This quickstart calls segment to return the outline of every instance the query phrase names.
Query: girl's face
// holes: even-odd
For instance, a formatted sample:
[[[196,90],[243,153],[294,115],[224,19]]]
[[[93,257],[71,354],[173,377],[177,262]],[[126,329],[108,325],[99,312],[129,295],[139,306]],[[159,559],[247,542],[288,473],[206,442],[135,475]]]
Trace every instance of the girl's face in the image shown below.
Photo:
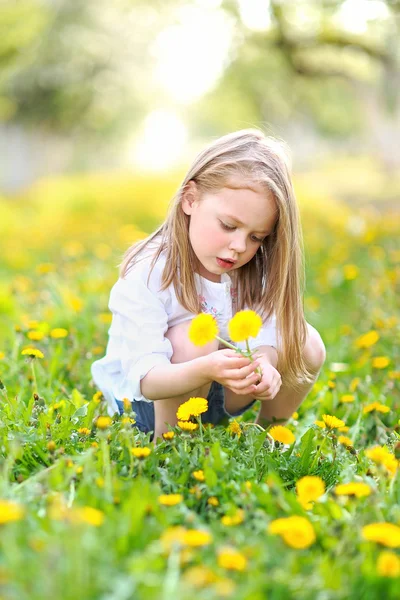
[[[224,188],[215,193],[205,193],[200,197],[196,184],[191,181],[182,199],[182,207],[185,213],[190,216],[189,235],[191,244],[199,263],[198,271],[200,275],[214,282],[220,282],[222,274],[239,268],[249,262],[254,256],[264,240],[273,230],[277,217],[277,206],[272,194],[259,185],[255,184],[248,185],[238,180],[231,179]]]

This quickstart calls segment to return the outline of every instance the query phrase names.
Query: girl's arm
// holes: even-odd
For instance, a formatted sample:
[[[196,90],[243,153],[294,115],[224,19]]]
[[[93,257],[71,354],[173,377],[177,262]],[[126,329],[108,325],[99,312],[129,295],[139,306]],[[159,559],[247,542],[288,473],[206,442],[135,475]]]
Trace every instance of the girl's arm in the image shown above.
[[[141,381],[140,387],[142,395],[146,398],[153,401],[174,397],[186,394],[207,384],[212,382],[209,371],[209,361],[208,356],[204,356],[182,363],[157,365],[151,369]]]
[[[265,356],[270,364],[275,368],[277,367],[278,361],[278,356],[277,351],[274,346],[270,346],[264,345],[266,346],[260,346],[256,348],[253,349],[253,353],[258,355],[261,354]]]

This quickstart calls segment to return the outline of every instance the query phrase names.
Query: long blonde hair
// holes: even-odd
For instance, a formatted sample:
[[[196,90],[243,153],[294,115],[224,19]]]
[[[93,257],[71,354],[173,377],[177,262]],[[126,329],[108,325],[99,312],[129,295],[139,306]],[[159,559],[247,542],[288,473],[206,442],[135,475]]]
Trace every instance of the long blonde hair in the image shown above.
[[[214,193],[222,189],[232,177],[240,177],[263,186],[271,192],[276,202],[278,217],[273,231],[264,241],[251,261],[231,273],[233,282],[237,289],[237,311],[249,306],[267,320],[275,312],[279,339],[278,358],[278,369],[285,381],[295,386],[311,377],[302,358],[307,329],[303,308],[304,269],[303,258],[303,246],[299,212],[291,180],[289,160],[285,145],[255,129],[245,129],[220,137],[199,153],[171,202],[166,220],[153,234],[128,249],[121,264],[120,276],[124,277],[150,242],[159,240],[151,265],[150,273],[162,251],[166,251],[166,262],[162,277],[162,291],[173,284],[177,298],[183,307],[195,314],[202,312],[194,277],[197,261],[189,239],[189,216],[183,212],[181,201],[190,181],[194,181],[200,193]]]

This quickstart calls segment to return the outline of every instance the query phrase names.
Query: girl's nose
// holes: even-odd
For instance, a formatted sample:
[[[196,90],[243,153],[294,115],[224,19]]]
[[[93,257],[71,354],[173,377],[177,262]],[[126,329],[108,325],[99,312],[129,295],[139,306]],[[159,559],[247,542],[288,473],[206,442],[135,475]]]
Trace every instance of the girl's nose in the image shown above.
[[[246,240],[244,236],[242,235],[237,235],[232,238],[232,239],[229,246],[229,249],[238,253],[241,253],[245,252],[246,248]]]

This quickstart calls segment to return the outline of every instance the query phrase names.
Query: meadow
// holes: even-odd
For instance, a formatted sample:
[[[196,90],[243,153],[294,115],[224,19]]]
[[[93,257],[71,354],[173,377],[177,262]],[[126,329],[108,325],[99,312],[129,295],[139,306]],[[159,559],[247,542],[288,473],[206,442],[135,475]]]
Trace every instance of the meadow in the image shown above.
[[[305,306],[307,320],[319,330],[327,347],[327,360],[315,388],[284,428],[263,430],[254,424],[254,410],[226,425],[174,428],[155,448],[134,426],[134,414],[107,416],[106,404],[90,378],[90,363],[104,354],[109,324],[108,294],[118,275],[117,267],[126,248],[161,223],[169,199],[180,180],[177,174],[156,180],[118,174],[65,177],[42,180],[15,198],[0,198],[0,232],[2,243],[0,271],[0,600],[130,600],[204,599],[277,600],[294,598],[308,600],[397,598],[400,573],[400,484],[398,472],[400,453],[400,385],[399,314],[400,276],[399,209],[389,193],[381,203],[378,197],[390,180],[368,179],[368,168],[362,177],[341,180],[351,202],[339,201],[334,175],[328,187],[322,179],[298,177],[296,181],[305,239],[307,282]]]

